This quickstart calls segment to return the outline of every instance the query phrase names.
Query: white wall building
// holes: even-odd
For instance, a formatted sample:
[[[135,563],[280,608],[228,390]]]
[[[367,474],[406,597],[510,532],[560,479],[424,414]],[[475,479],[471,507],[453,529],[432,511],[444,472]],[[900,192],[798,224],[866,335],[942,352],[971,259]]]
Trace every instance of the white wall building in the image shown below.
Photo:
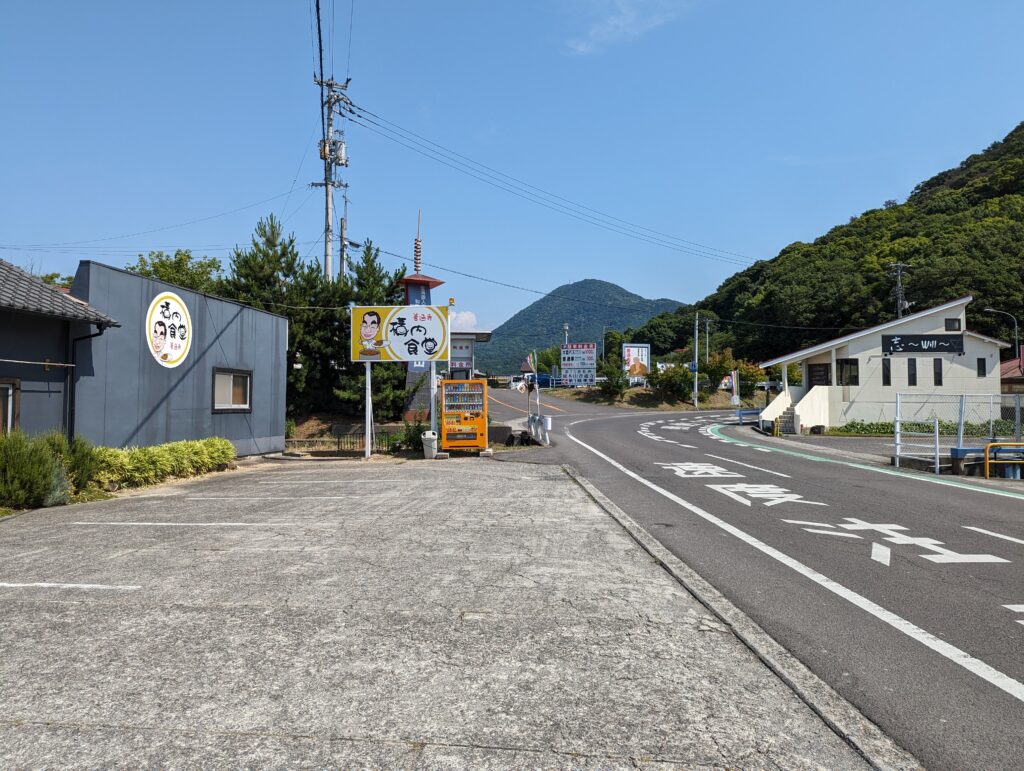
[[[814,426],[836,427],[851,421],[889,422],[895,419],[897,394],[996,395],[1000,394],[999,351],[1010,344],[966,330],[966,307],[974,298],[966,296],[936,307],[761,363],[761,368],[782,365],[783,391],[761,414],[761,421],[780,420],[783,433],[795,433]],[[802,386],[788,385],[787,366],[798,363],[802,373]]]

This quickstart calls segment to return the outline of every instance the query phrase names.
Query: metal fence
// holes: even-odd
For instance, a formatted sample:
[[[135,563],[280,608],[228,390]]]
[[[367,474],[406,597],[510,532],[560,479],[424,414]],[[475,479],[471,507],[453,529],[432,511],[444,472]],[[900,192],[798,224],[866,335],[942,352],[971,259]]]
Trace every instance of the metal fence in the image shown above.
[[[1022,394],[945,395],[912,393],[900,393],[897,398],[894,432],[897,467],[902,457],[929,462],[936,473],[940,473],[942,466],[951,464],[952,449],[981,447],[992,441],[1021,441]]]
[[[365,449],[365,437],[363,433],[338,433],[333,436],[308,439],[286,439],[286,448],[290,450],[298,450],[310,452],[362,453]],[[391,452],[400,446],[402,438],[400,433],[379,431],[374,433],[372,450],[376,452]]]

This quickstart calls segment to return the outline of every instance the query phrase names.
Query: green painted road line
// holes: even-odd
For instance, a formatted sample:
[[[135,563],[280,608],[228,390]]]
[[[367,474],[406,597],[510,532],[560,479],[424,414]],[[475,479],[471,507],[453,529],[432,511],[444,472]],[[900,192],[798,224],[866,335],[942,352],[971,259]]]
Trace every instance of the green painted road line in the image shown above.
[[[720,430],[723,424],[714,424],[709,429],[710,433],[720,439],[733,444],[754,446],[815,462],[821,462],[842,465],[888,475],[962,489],[975,492],[1020,500],[1024,501],[1024,494],[997,489],[977,486],[970,483],[943,479],[937,476],[926,476],[907,472],[896,469],[876,466],[809,454],[743,439],[738,439],[723,434]]]

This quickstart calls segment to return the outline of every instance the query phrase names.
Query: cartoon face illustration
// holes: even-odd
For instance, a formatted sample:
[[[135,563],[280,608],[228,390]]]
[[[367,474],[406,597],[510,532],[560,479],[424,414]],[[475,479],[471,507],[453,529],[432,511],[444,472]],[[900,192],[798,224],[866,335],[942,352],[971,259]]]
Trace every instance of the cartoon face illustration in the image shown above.
[[[178,325],[178,338],[182,341],[186,340],[187,334],[187,330],[184,324]]]
[[[174,339],[176,336],[177,331],[177,327],[173,324],[171,324],[168,330],[170,338]]]
[[[411,355],[416,355],[419,350],[419,345],[417,341],[411,338],[406,344],[407,351]]]
[[[169,319],[171,316],[170,306],[170,302],[166,301],[160,305],[161,316],[166,319]]]
[[[428,337],[423,339],[422,343],[423,351],[429,355],[434,353],[437,349],[438,345],[437,341],[433,337]]]
[[[406,336],[408,332],[405,322],[405,317],[397,317],[390,325],[390,333],[394,336]]]
[[[360,327],[360,337],[363,342],[364,346],[372,347],[375,340],[379,332],[381,319],[379,313],[375,311],[369,311],[364,313]]]
[[[152,344],[154,351],[160,353],[163,349],[165,344],[167,333],[167,328],[165,323],[161,321],[156,321],[152,333]]]
[[[427,334],[427,329],[421,325],[416,325],[411,328],[410,333],[413,337],[419,336],[421,337]]]

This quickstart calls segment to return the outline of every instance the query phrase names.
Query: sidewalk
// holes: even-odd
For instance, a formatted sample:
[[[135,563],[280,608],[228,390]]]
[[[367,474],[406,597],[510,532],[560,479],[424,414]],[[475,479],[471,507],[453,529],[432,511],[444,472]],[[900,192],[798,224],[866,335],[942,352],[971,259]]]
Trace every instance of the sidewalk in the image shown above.
[[[560,468],[471,459],[439,463],[279,462],[106,502],[32,512],[0,524],[0,583],[3,614],[0,630],[0,760],[4,767],[142,765],[281,766],[423,768],[629,768],[633,767],[866,768],[866,763],[714,616],[678,585],[583,488]]]

